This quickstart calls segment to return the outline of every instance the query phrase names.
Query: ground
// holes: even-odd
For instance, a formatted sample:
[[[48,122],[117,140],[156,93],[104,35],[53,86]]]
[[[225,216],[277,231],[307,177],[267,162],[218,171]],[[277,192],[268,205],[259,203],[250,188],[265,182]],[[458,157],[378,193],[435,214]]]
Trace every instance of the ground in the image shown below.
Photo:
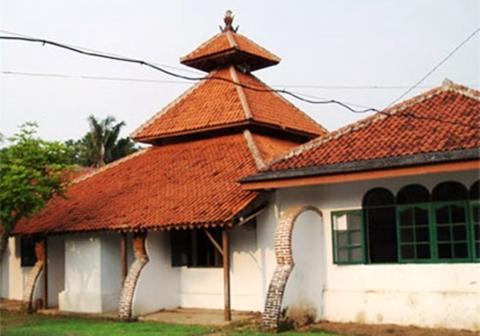
[[[127,336],[133,335],[138,336],[164,335],[179,336],[192,336],[196,335],[215,336],[268,336],[273,334],[260,331],[258,320],[236,323],[230,326],[218,327],[212,327],[148,322],[140,322],[132,323],[86,318],[54,316],[47,316],[38,314],[28,315],[22,312],[11,312],[4,310],[0,310],[0,335],[5,336],[106,336],[114,335]],[[427,329],[389,325],[375,326],[350,323],[334,323],[322,322],[296,331],[284,332],[278,335],[285,336],[470,336],[479,335],[479,333],[436,329]]]

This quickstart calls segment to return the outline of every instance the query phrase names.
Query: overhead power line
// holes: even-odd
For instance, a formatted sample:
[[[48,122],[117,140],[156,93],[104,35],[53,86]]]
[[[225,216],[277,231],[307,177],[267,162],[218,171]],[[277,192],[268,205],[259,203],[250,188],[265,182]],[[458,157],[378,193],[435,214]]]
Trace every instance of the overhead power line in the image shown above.
[[[184,75],[176,73],[165,68],[143,60],[125,57],[123,56],[109,55],[104,53],[93,51],[89,51],[57,42],[43,39],[19,36],[0,36],[0,39],[7,40],[41,43],[44,45],[50,45],[85,55],[95,57],[129,63],[137,64],[149,67],[170,76],[177,78],[191,81],[214,80],[226,82],[236,85],[248,90],[259,92],[273,92],[283,94],[304,102],[312,104],[335,104],[345,108],[354,113],[380,112],[378,109],[370,108],[360,110],[352,108],[349,105],[335,99],[321,100],[315,100],[307,98],[284,89],[268,89],[260,88],[244,84],[227,78],[216,76],[203,76],[197,77]]]
[[[87,75],[64,74],[60,73],[48,73],[26,72],[3,70],[0,73],[6,75],[13,75],[35,77],[48,77],[52,78],[75,79],[100,80],[109,81],[135,82],[155,83],[166,84],[191,84],[191,81],[171,80],[163,80],[155,79],[139,78],[123,77],[109,76]]]
[[[480,28],[478,28],[474,31],[458,45],[451,51],[448,54],[445,58],[444,58],[436,65],[429,71],[419,80],[416,83],[395,99],[388,105],[388,107],[394,104],[398,101],[404,97],[413,90],[432,74],[449,59],[460,49],[478,33],[480,32]]]
[[[99,53],[111,56],[122,57],[124,56],[112,52],[102,51],[73,44],[70,43],[58,42],[64,45],[96,53]],[[161,67],[167,68],[197,75],[203,74],[199,71],[193,69],[183,68],[176,66],[169,65],[157,63],[155,62],[149,62],[151,63]],[[3,33],[20,37],[29,38],[36,38],[31,36],[10,31],[0,29],[0,32]]]
[[[128,77],[94,75],[64,74],[66,73],[48,73],[30,72],[7,70],[1,70],[0,73],[6,75],[13,75],[35,77],[48,77],[57,78],[76,79],[99,80],[113,81],[132,82],[159,83],[160,84],[190,84],[190,81],[165,80],[148,78]],[[292,88],[321,89],[344,90],[396,90],[410,88],[410,86],[394,85],[376,85],[350,86],[328,85],[306,85],[284,84],[272,84],[271,87]],[[416,89],[430,89],[436,87],[435,85],[426,85],[422,86],[417,86]],[[465,85],[469,87],[479,87],[480,84],[470,83]],[[319,97],[311,96],[311,95],[294,92],[305,96],[320,99]],[[362,105],[347,102],[348,105],[362,107]]]
[[[175,78],[191,81],[214,80],[226,82],[230,83],[248,90],[259,92],[271,92],[283,94],[304,102],[312,104],[336,104],[354,113],[360,113],[375,112],[386,115],[391,115],[387,112],[373,108],[355,109],[350,106],[351,104],[333,99],[328,99],[318,100],[307,98],[309,96],[302,93],[296,93],[283,89],[268,89],[260,88],[244,84],[227,78],[215,76],[204,76],[196,77],[179,74],[147,61],[116,55],[108,54],[96,51],[87,50],[84,48],[76,47],[49,40],[20,36],[0,36],[0,40],[24,41],[26,42],[41,43],[44,45],[50,45],[88,56],[135,64],[143,65]],[[429,120],[463,126],[469,128],[477,128],[477,126],[464,123],[429,117],[419,117],[408,113],[400,116],[414,119]],[[479,28],[473,33],[463,42],[458,46],[438,65],[427,74],[426,78],[432,73],[480,30]],[[425,79],[423,79],[407,90],[404,95],[412,90]]]

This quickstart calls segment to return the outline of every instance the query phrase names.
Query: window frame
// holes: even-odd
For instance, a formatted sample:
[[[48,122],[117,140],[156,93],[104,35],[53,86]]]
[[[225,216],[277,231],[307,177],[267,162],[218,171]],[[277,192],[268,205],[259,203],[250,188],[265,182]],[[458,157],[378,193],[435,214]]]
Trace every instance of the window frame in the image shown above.
[[[173,236],[179,233],[173,231],[170,236],[171,256],[171,267],[177,267],[218,269],[223,267],[223,259],[221,255],[205,233],[203,228],[196,229],[187,229],[180,233],[186,235],[182,237],[185,246],[184,250],[179,249],[179,245],[174,248],[175,242]],[[199,263],[200,248],[198,245],[198,241],[200,236],[207,242],[207,246],[209,246],[213,252],[213,264],[208,264],[204,265]],[[210,234],[214,237],[219,234],[211,231],[214,230],[220,230],[220,237],[221,235],[221,228],[216,227],[207,229],[205,230],[210,230]],[[180,254],[185,254],[186,256],[185,260],[178,261],[181,259],[178,259]],[[207,250],[200,251],[206,255],[210,252]],[[222,241],[221,239],[217,242],[222,247]],[[210,260],[207,256],[206,260]]]
[[[474,242],[472,238],[471,231],[473,227],[473,223],[470,219],[469,212],[469,205],[470,201],[467,199],[465,200],[445,201],[433,202],[431,203],[432,221],[432,226],[434,229],[434,255],[434,261],[438,263],[462,263],[475,262],[472,249],[473,249]],[[466,223],[466,236],[467,250],[468,256],[465,258],[439,258],[438,241],[438,225],[436,217],[436,209],[448,205],[446,206],[455,205],[462,205],[464,209],[465,219]],[[452,236],[450,242],[455,242]],[[452,224],[449,222],[449,226]]]
[[[367,254],[370,242],[366,233],[368,228],[366,227],[365,214],[368,208],[361,208],[331,211],[331,225],[332,251],[333,263],[337,265],[371,265],[394,264],[439,264],[462,263],[480,263],[480,252],[478,256],[476,251],[475,228],[475,224],[473,221],[473,211],[475,206],[480,207],[480,200],[464,199],[466,200],[460,200],[428,202],[407,204],[394,204],[397,236],[397,262],[373,263],[368,261]],[[438,239],[436,209],[445,205],[461,205],[464,207],[466,223],[466,237],[468,257],[464,258],[439,258],[438,253]],[[426,259],[408,259],[402,258],[401,251],[402,241],[400,235],[399,215],[402,209],[414,208],[419,207],[428,211],[428,225],[430,258]],[[360,215],[361,224],[360,229],[362,240],[360,245],[362,252],[362,261],[339,261],[337,257],[337,236],[335,228],[335,217],[349,213],[356,213]]]
[[[416,203],[396,205],[395,207],[396,217],[397,243],[397,253],[398,259],[397,263],[404,264],[421,264],[434,263],[436,259],[435,258],[435,252],[434,250],[436,245],[434,245],[435,241],[436,233],[433,227],[432,219],[431,206],[430,207],[431,202],[424,202],[422,203]],[[429,235],[429,240],[428,245],[430,253],[430,258],[426,259],[416,259],[418,258],[411,259],[403,258],[402,256],[401,249],[402,245],[410,245],[417,246],[415,236],[416,238],[416,225],[412,226],[414,234],[414,241],[410,244],[402,244],[401,234],[400,215],[400,211],[407,209],[414,209],[419,208],[427,210],[428,218],[428,224],[427,224]],[[415,247],[415,256],[417,251]]]
[[[332,246],[332,253],[334,264],[341,265],[360,265],[366,263],[366,252],[365,227],[362,209],[346,209],[348,210],[331,211],[331,224]],[[360,231],[361,242],[359,246],[351,245],[350,244],[346,247],[341,247],[347,249],[348,251],[349,260],[343,261],[339,261],[337,257],[337,237],[336,232],[339,230],[335,230],[335,221],[334,219],[336,216],[352,214],[353,213],[358,214],[360,218],[360,230],[344,230],[347,232],[348,241],[350,241],[349,235],[348,233],[354,231]],[[360,247],[361,251],[361,256],[360,260],[356,261],[350,260],[350,252],[352,248],[357,248]],[[348,222],[347,225],[348,228]]]
[[[480,211],[480,200],[472,200],[472,199],[468,201],[468,211],[470,226],[471,241],[473,242],[471,250],[473,260],[477,262],[480,262],[480,248],[478,254],[477,256],[477,253],[476,247],[477,241],[475,238],[475,228],[476,222],[474,222],[474,217],[473,213],[475,205],[476,206],[478,206]],[[480,214],[479,217],[479,223],[478,221],[479,229],[479,234],[480,236]],[[479,237],[478,244],[480,244],[480,237]]]
[[[36,241],[37,240],[31,237],[20,237],[20,265],[22,268],[25,267],[31,267],[35,266],[36,262],[38,261],[37,258],[35,250]]]

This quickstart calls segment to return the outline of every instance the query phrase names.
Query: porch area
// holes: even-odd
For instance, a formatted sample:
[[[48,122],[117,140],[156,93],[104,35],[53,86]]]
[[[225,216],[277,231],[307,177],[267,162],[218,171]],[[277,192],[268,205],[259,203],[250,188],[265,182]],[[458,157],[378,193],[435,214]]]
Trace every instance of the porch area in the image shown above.
[[[242,321],[252,320],[256,318],[260,318],[260,313],[256,312],[237,311],[231,310],[231,321],[225,321],[224,316],[224,310],[218,309],[208,309],[186,308],[178,308],[176,309],[171,309],[163,310],[153,313],[144,315],[139,317],[138,320],[149,322],[158,322],[176,324],[195,325],[218,326],[222,326]]]

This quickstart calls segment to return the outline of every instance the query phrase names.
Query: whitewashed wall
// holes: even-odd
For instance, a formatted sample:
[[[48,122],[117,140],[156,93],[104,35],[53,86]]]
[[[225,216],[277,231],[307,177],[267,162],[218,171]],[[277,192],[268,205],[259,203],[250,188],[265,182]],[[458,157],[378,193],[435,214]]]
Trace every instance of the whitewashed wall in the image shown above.
[[[302,254],[303,245],[310,246],[313,232],[304,228],[316,225],[313,218],[305,216],[300,217],[294,230],[294,257],[300,257],[300,263],[295,259],[297,264],[287,286],[285,306],[302,305],[302,296],[292,296],[291,291],[295,288],[301,288],[305,278],[319,276],[318,284],[313,284],[313,291],[309,290],[310,301],[317,302],[317,317],[333,321],[372,323],[391,323],[432,327],[462,328],[480,331],[480,265],[476,263],[361,265],[333,265],[330,215],[332,211],[360,208],[363,196],[370,189],[376,187],[386,187],[394,193],[407,184],[419,183],[431,190],[440,182],[451,180],[462,182],[468,187],[478,178],[478,171],[453,174],[436,174],[411,177],[298,188],[290,188],[279,190],[277,196],[280,211],[297,204],[308,204],[317,206],[323,214],[323,233],[315,233],[317,241],[321,248],[308,257],[310,261],[304,262],[306,256]],[[326,257],[326,267],[317,275],[310,270],[317,264],[323,265]]]
[[[231,292],[231,307],[235,310],[262,311],[268,285],[274,267],[272,234],[274,223],[272,219],[273,206],[261,215],[262,219],[258,221],[257,228],[240,227],[233,229],[230,233],[231,266],[230,270]],[[223,268],[194,268],[180,267],[180,306],[185,307],[223,309],[224,305],[223,286]]]
[[[59,306],[60,310],[67,311],[91,313],[110,311],[117,309],[120,295],[121,284],[120,255],[120,238],[118,234],[112,233],[108,234],[91,234],[65,235],[65,290],[59,294]]]
[[[20,250],[20,238],[9,237],[8,242],[0,267],[1,274],[0,275],[0,297],[15,300],[23,300],[23,293],[28,273],[31,269],[31,267],[21,267]]]
[[[170,244],[168,232],[148,232],[146,243],[146,248],[149,260],[142,271],[138,280],[133,302],[133,314],[136,316],[157,311],[161,309],[175,308],[179,306],[178,288],[179,278],[179,269],[170,267]]]
[[[326,283],[326,275],[324,271],[326,266],[326,260],[323,225],[322,218],[318,213],[311,211],[305,211],[297,219],[292,234],[292,250],[295,266],[290,275],[286,288],[282,305],[289,308],[288,314],[295,318],[295,314],[308,314],[316,317],[320,319],[323,315],[323,293]]]
[[[230,270],[231,292],[231,309],[238,310],[262,311],[265,293],[268,286],[269,276],[267,280],[265,271],[273,268],[265,265],[272,260],[267,256],[269,247],[259,249],[258,245],[272,247],[272,238],[269,234],[266,227],[274,224],[269,218],[270,214],[266,211],[262,216],[263,226],[251,227],[240,227],[233,229],[230,233],[231,266]],[[224,305],[223,286],[223,268],[193,268],[181,267],[179,284],[180,306],[185,307],[207,308],[212,309],[223,309]],[[268,210],[272,212],[272,208]]]

